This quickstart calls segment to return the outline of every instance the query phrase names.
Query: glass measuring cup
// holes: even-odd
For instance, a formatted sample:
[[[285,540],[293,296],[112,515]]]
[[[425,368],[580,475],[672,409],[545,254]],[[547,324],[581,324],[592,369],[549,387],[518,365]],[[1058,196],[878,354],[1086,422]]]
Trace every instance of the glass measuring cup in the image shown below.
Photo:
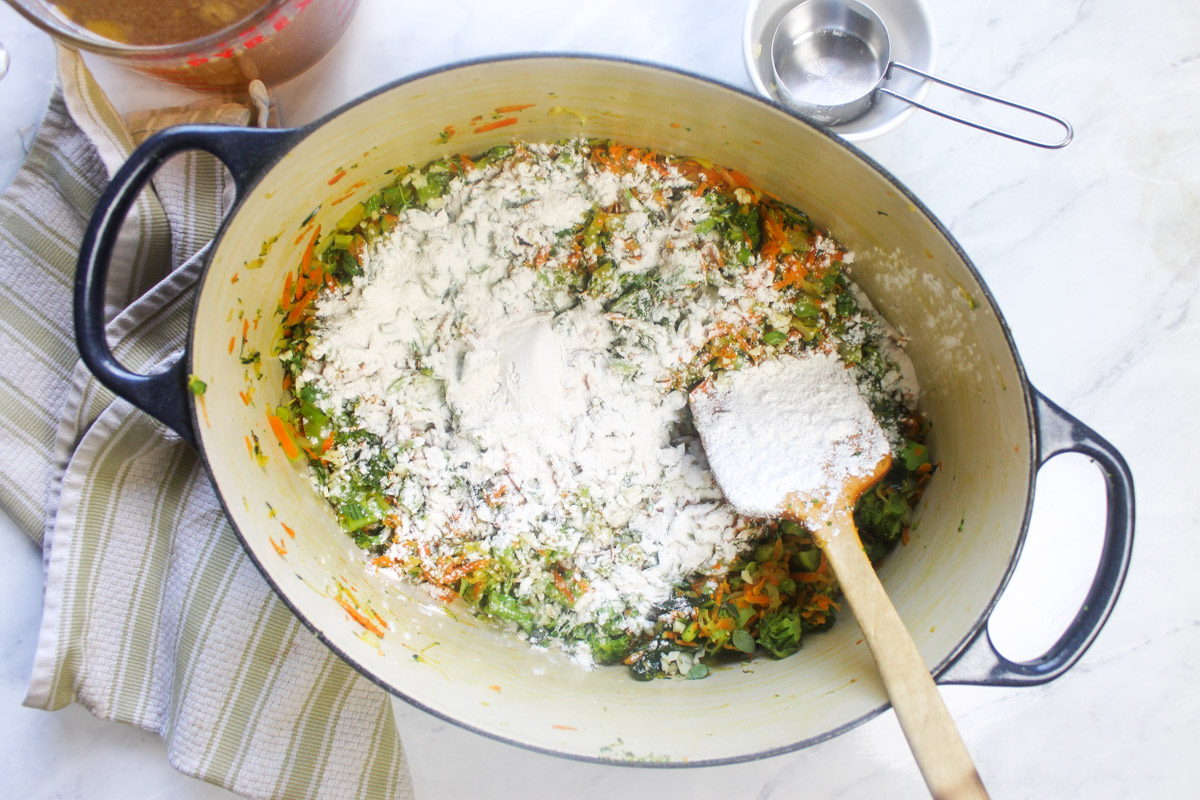
[[[256,78],[271,87],[292,78],[319,60],[341,36],[358,6],[360,0],[262,0],[248,16],[212,32],[167,43],[134,45],[101,36],[57,10],[54,0],[4,0],[28,20],[66,45],[96,54],[159,79],[204,92],[243,88]]]
[[[1073,139],[1073,129],[1067,121],[1056,115],[959,85],[891,59],[890,39],[885,24],[873,10],[858,0],[803,0],[782,18],[772,38],[771,62],[780,98],[807,117],[823,124],[837,125],[857,118],[868,111],[878,94],[886,94],[921,109],[972,127],[1035,146],[1052,149],[1066,146]],[[1055,141],[1039,140],[961,117],[936,108],[887,88],[884,84],[897,68],[958,91],[1053,122],[1064,129],[1064,137]]]

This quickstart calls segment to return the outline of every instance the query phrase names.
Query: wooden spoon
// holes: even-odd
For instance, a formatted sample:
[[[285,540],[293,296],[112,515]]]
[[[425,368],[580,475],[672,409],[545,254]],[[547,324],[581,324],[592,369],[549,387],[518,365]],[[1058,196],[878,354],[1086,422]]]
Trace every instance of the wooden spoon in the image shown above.
[[[848,372],[836,356],[818,351],[801,357],[785,357],[707,380],[690,393],[690,406],[714,476],[730,503],[744,516],[792,519],[806,526],[832,566],[845,597],[858,620],[912,752],[933,798],[987,798],[987,793],[921,655],[887,595],[863,549],[852,516],[857,499],[885,475],[891,464],[890,445]]]

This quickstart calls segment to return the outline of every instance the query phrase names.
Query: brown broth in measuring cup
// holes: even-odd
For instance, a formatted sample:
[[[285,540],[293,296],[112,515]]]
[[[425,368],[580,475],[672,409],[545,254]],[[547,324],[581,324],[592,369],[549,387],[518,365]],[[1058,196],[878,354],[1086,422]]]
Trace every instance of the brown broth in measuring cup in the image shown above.
[[[105,39],[129,45],[165,45],[193,40],[216,32],[244,20],[265,4],[264,0],[203,0],[183,3],[173,2],[153,3],[146,0],[51,0],[55,9],[77,25]]]
[[[341,36],[359,5],[359,0],[196,0],[192,2],[151,2],[147,0],[43,0],[64,22],[49,29],[79,47],[94,51],[114,61],[173,83],[204,91],[243,90],[252,80],[261,80],[270,87],[291,79],[321,58]],[[76,31],[88,32],[80,35],[64,30],[68,26]]]

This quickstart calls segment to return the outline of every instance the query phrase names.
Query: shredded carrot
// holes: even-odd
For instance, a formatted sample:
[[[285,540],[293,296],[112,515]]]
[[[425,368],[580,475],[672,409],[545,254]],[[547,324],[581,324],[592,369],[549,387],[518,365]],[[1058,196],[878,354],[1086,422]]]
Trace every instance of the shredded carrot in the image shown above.
[[[237,283],[239,278],[239,274],[235,272],[232,276],[231,279],[231,284],[235,284]]]
[[[776,219],[774,214],[767,213],[762,215],[763,224],[765,231],[768,235],[768,244],[772,245],[788,253],[788,245],[785,232],[781,223]]]
[[[371,620],[360,612],[346,599],[339,597],[336,600],[350,616],[364,628],[382,638],[385,634]]]
[[[365,239],[361,237],[355,237],[350,246],[349,251],[357,262],[361,265],[365,260],[367,247]]]
[[[304,315],[312,301],[317,297],[318,289],[311,289],[300,298],[292,308],[285,321],[285,325],[295,325]]]
[[[738,170],[732,169],[728,171],[736,186],[743,188],[752,188],[753,184],[748,176]]]
[[[809,250],[803,259],[791,254],[786,255],[783,260],[784,269],[782,277],[774,284],[774,288],[782,288],[790,285],[799,284],[807,278],[813,266],[816,256],[816,250],[814,248]]]
[[[341,170],[337,173],[328,181],[328,185],[334,185],[344,177],[348,173],[344,170]]]
[[[292,290],[293,276],[291,272],[287,272],[285,276],[281,302],[281,306],[286,310],[291,307],[289,301],[292,296]]]
[[[508,117],[476,127],[473,132],[477,134],[497,129],[516,124],[519,121],[517,117]]]
[[[653,152],[647,152],[646,156],[642,159],[642,163],[646,164],[651,169],[663,176],[667,175],[669,171],[665,165],[655,158]]]
[[[249,406],[251,403],[251,397],[246,393],[239,390],[239,396],[245,405]]]
[[[743,595],[747,603],[764,606],[769,606],[770,602],[769,597],[763,594],[761,590],[765,580],[760,581],[758,585],[749,587],[745,590]]]
[[[245,441],[249,455],[253,458],[254,454],[253,449],[253,445],[250,436],[246,434]]]
[[[565,730],[574,731],[578,730],[576,727],[568,726],[567,725],[553,724],[552,727],[558,730]]]
[[[305,438],[297,436],[298,446],[311,460],[318,460],[318,455],[308,442],[309,441]]]
[[[300,453],[288,431],[285,424],[281,418],[276,415],[268,414],[268,420],[271,428],[285,453],[290,460],[294,460],[299,457]]]
[[[272,538],[269,537],[269,540],[276,552],[281,556],[287,555],[287,550],[285,546],[282,541],[277,542]]]
[[[295,531],[289,526],[285,523],[281,522],[281,526],[290,538],[295,538]]]
[[[495,112],[499,114],[517,112],[529,108],[534,107],[535,104],[529,103],[531,104],[508,105],[495,108]]]
[[[303,253],[301,261],[301,272],[307,272],[311,264],[314,247],[321,230],[320,224],[314,230],[310,239]]]
[[[487,564],[486,559],[476,559],[478,560],[463,563],[444,571],[441,575],[440,579],[434,582],[444,584],[448,584],[452,583]]]
[[[486,688],[488,688],[498,693],[500,693],[502,688],[498,685],[490,685]]]
[[[236,335],[232,336],[229,342],[228,349],[229,354],[232,354],[235,348],[236,342]]]
[[[304,274],[307,288],[312,289],[319,290],[323,282],[324,273],[320,267],[314,267]],[[364,250],[365,248],[365,240],[364,242]]]
[[[575,603],[575,597],[566,581],[562,575],[556,571],[553,571],[553,580],[555,585],[564,595],[570,603]]]
[[[331,432],[321,443],[320,448],[320,453],[323,454],[329,450],[332,446],[334,442],[334,436]]]
[[[307,277],[305,273],[298,270],[296,276],[293,292],[292,299],[293,304],[298,301],[304,294],[307,289]]]

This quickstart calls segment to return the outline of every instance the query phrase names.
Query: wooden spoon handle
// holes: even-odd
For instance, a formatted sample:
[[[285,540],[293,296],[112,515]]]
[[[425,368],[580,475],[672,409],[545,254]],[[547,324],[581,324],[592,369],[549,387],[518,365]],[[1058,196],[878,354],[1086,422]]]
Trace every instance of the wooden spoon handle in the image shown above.
[[[817,537],[839,581],[842,591],[858,621],[875,660],[903,731],[933,798],[984,798],[988,796],[964,743],[913,640],[886,593],[863,549],[851,515],[835,514],[828,538]]]

